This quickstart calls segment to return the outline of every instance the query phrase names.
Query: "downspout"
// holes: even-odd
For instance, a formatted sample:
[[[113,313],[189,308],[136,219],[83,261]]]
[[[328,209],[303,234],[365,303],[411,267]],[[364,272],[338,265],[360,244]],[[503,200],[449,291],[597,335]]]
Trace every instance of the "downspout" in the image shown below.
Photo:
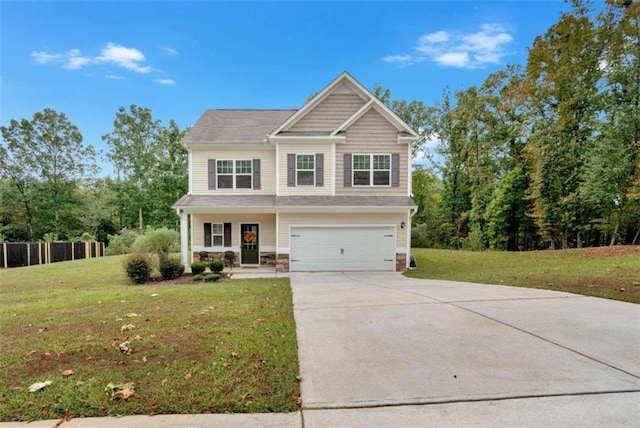
[[[410,212],[408,218],[408,229],[407,234],[408,232],[407,241],[407,249],[406,266],[407,270],[410,266],[411,252],[411,241],[412,221],[413,217],[417,214],[418,210],[418,209],[417,205],[416,207],[410,208]]]

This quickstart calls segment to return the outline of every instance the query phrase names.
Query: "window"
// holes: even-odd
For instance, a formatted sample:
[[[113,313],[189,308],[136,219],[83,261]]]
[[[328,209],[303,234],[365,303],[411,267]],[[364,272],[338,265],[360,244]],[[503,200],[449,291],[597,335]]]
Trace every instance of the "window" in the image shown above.
[[[315,155],[311,154],[300,154],[296,156],[296,181],[297,185],[302,185],[315,186]]]
[[[390,186],[391,162],[390,155],[370,155],[353,155],[353,186]]]
[[[252,160],[217,160],[216,170],[217,178],[217,187],[223,189],[252,189]]]
[[[223,224],[221,223],[213,223],[211,224],[212,246],[216,247],[220,246],[219,247],[223,246]]]

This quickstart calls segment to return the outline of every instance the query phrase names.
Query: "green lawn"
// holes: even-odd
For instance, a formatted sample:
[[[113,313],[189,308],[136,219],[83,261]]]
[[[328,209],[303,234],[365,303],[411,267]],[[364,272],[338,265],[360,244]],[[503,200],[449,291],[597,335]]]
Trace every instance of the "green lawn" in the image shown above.
[[[480,283],[510,285],[554,290],[640,303],[640,246],[620,246],[614,247],[588,248],[569,250],[522,252],[495,252],[491,251],[479,252],[424,249],[411,249],[418,263],[418,269],[405,273],[409,277],[436,279],[459,280]]]
[[[26,421],[64,417],[170,413],[247,412],[285,412],[297,410],[299,396],[297,348],[290,287],[287,279],[229,280],[217,283],[131,285],[124,277],[121,256],[30,267],[0,270],[0,421]],[[135,383],[135,394],[125,399],[114,399],[105,389],[109,383],[119,384],[128,382]],[[31,384],[48,380],[53,384],[32,394],[27,389]],[[131,352],[122,353],[119,346],[124,342]],[[66,370],[72,370],[74,374],[62,376]]]

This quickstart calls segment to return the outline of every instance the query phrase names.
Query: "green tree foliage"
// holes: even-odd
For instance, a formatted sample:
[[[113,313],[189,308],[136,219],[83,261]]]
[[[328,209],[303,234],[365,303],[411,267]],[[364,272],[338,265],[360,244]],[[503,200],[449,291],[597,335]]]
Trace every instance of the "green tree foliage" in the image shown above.
[[[68,235],[72,233],[73,224],[69,228],[69,220],[75,219],[74,208],[77,203],[77,187],[82,184],[97,170],[94,147],[82,145],[82,136],[78,128],[69,121],[65,114],[48,108],[40,112],[35,113],[32,119],[11,120],[9,126],[1,126],[3,143],[0,149],[0,174],[11,181],[21,202],[28,233],[28,239],[32,239],[48,231],[61,235]],[[41,211],[38,215],[41,230],[36,232],[36,208]],[[64,230],[62,225],[68,225]]]
[[[107,156],[115,165],[117,176],[114,191],[117,196],[118,206],[117,214],[119,227],[131,227],[135,225],[142,231],[145,224],[156,226],[177,226],[177,218],[169,206],[187,191],[187,160],[186,151],[179,143],[184,134],[174,121],[170,121],[169,126],[163,127],[160,120],[155,120],[150,109],[131,105],[128,111],[123,106],[117,111],[113,131],[109,134],[103,136],[103,140],[108,143],[110,150]]]
[[[572,12],[563,14],[558,23],[552,25],[545,35],[537,37],[529,54],[526,72],[526,92],[532,132],[528,140],[526,149],[532,164],[530,191],[533,198],[534,209],[532,213],[545,238],[549,241],[552,248],[559,244],[566,249],[570,244],[581,246],[581,232],[587,220],[581,203],[580,182],[586,154],[592,146],[600,104],[597,84],[601,77],[600,63],[603,50],[596,27],[590,16],[590,9],[577,1]]]

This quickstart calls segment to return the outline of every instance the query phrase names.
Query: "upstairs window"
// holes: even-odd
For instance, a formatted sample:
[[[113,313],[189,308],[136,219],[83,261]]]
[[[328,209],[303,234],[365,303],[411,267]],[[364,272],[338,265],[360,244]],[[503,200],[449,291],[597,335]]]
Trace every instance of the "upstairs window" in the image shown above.
[[[217,182],[217,187],[223,189],[252,189],[252,184],[253,170],[252,168],[253,160],[217,160],[216,166]]]
[[[391,186],[391,155],[353,154],[353,186]]]
[[[315,186],[315,154],[297,154],[296,157],[296,184],[299,186]]]

